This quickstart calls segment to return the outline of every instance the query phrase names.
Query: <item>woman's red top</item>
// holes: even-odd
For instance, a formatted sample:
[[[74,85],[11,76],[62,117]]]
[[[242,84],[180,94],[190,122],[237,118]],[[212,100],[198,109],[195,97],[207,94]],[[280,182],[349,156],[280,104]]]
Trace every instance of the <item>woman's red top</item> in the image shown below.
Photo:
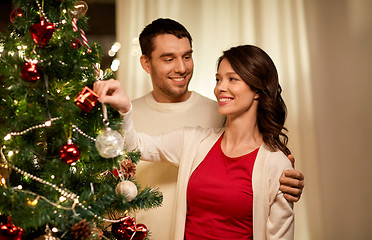
[[[258,149],[248,154],[238,157],[231,158],[227,156],[222,152],[221,145],[222,135],[209,152],[203,161],[192,174],[189,181],[187,191],[187,201],[188,207],[185,230],[185,240],[197,240],[201,239],[206,240],[236,240],[253,239],[252,214],[253,195],[252,186],[252,172]]]

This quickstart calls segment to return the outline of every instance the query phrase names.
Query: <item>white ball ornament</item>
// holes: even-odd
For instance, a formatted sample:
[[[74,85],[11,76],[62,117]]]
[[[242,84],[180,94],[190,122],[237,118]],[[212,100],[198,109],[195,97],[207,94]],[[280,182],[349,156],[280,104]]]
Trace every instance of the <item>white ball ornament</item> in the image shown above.
[[[128,202],[130,202],[137,196],[138,192],[137,187],[133,182],[127,180],[121,182],[117,185],[115,190],[116,194],[119,194],[124,196]]]
[[[113,158],[119,156],[122,151],[123,151],[124,147],[124,138],[119,132],[108,127],[107,127],[97,136],[95,145],[100,155],[105,158]]]

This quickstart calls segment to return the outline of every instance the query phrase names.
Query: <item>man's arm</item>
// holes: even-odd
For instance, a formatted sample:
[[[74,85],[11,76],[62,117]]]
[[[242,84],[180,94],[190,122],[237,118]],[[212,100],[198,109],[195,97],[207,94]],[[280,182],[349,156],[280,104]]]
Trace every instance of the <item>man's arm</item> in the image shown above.
[[[291,202],[295,202],[299,201],[300,198],[304,187],[304,175],[300,172],[296,170],[287,170],[285,171],[284,172],[284,176],[283,176],[279,179],[281,186],[280,184],[280,189],[283,193],[283,195],[287,200]],[[289,154],[288,158],[292,163],[293,168],[295,160],[293,156]]]

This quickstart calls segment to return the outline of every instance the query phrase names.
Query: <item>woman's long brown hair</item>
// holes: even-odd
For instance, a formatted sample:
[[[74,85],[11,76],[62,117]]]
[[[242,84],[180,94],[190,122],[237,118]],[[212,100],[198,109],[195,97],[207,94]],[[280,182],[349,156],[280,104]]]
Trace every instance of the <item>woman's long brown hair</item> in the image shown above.
[[[257,91],[259,94],[258,102],[257,121],[259,130],[263,136],[263,140],[268,147],[272,150],[281,150],[284,154],[289,155],[290,151],[287,147],[288,137],[284,132],[288,130],[284,126],[287,113],[287,108],[281,96],[282,89],[278,81],[278,74],[275,66],[268,54],[258,47],[251,45],[240,45],[242,46],[233,47],[223,52],[217,63],[217,69],[223,59],[227,59],[236,73],[250,86],[253,91]]]

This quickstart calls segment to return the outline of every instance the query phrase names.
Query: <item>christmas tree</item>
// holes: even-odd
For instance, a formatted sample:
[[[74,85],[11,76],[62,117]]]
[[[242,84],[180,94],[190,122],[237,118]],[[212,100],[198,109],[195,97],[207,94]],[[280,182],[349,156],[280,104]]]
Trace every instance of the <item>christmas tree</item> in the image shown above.
[[[103,72],[99,66],[102,50],[98,44],[89,42],[84,31],[88,25],[86,13],[88,6],[84,1],[68,0],[14,0],[15,9],[11,13],[7,32],[0,35],[0,124],[0,239],[144,239],[148,237],[146,226],[135,222],[130,213],[140,210],[159,206],[162,201],[161,193],[149,187],[141,188],[135,181],[135,165],[141,155],[137,152],[126,152],[123,148],[123,138],[120,132],[120,116],[116,111],[97,102],[98,96],[91,90],[94,82],[113,77],[112,71]]]

